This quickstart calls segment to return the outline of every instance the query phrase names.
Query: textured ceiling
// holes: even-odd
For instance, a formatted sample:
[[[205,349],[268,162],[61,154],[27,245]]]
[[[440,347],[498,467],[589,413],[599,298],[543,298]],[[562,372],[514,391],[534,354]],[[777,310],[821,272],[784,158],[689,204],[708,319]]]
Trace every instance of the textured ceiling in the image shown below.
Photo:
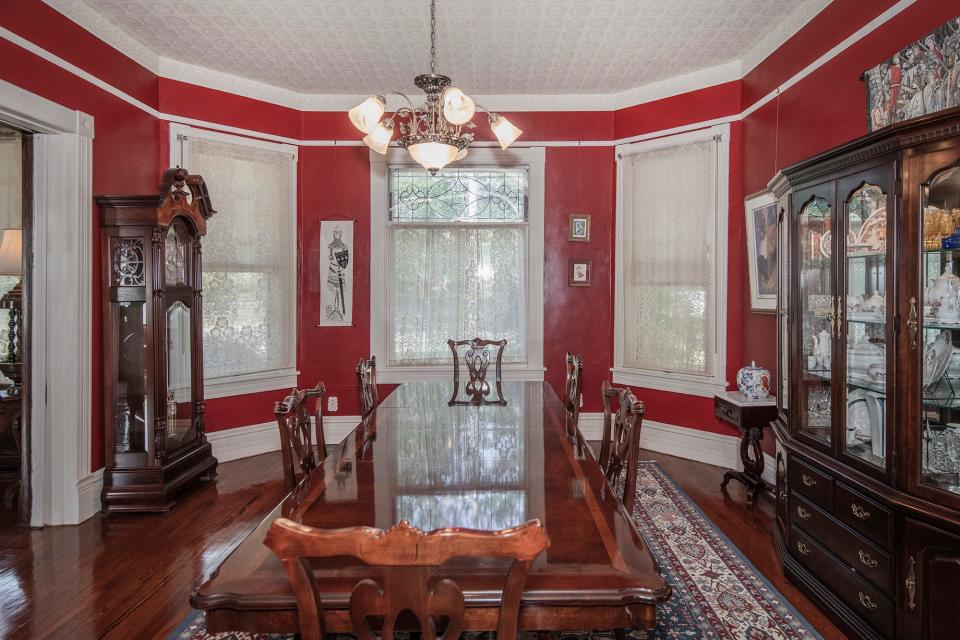
[[[456,85],[475,95],[615,93],[748,57],[757,44],[797,17],[798,0],[438,0],[438,71],[452,76]],[[368,94],[390,89],[413,90],[412,76],[429,71],[429,2],[420,0],[46,0],[72,18],[81,14],[129,44],[160,57],[227,73],[303,94]]]

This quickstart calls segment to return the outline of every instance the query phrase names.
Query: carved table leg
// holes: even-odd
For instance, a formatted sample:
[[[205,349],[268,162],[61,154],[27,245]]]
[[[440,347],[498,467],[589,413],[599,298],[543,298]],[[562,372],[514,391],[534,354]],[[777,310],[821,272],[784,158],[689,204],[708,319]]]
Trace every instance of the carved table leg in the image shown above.
[[[762,428],[755,426],[743,430],[740,445],[740,458],[744,468],[742,472],[730,470],[725,473],[721,488],[725,493],[727,483],[732,479],[739,481],[748,489],[747,504],[748,509],[752,509],[757,500],[760,491],[766,488],[766,483],[761,479],[765,463],[761,446],[762,434]]]

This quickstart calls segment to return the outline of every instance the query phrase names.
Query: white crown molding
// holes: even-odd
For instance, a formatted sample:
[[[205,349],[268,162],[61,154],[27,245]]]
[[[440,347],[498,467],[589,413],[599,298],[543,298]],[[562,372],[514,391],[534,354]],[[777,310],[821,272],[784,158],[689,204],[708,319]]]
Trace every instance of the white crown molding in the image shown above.
[[[476,101],[502,111],[554,111],[587,110],[607,111],[621,109],[697,90],[740,79],[796,33],[828,4],[830,0],[804,0],[782,23],[767,33],[740,59],[615,93],[606,94],[520,95],[514,94],[473,96]],[[190,83],[243,96],[302,111],[343,111],[355,106],[365,95],[306,94],[159,55],[135,38],[111,23],[81,0],[43,0],[49,5],[101,40],[163,78]]]
[[[741,112],[706,121],[689,123],[676,127],[613,140],[519,141],[515,146],[542,146],[546,147],[585,146],[603,146],[608,147],[661,137],[675,133],[691,131],[743,119],[793,86],[857,42],[871,33],[917,1],[913,0],[901,0],[832,48],[806,67]],[[302,140],[161,112],[37,45],[0,26],[0,37],[7,40],[157,118],[166,121],[202,127],[218,131],[300,146],[359,146],[364,143],[356,139],[344,140],[319,139]],[[650,88],[647,96],[667,97],[669,91],[660,95],[667,86],[660,82],[663,88]],[[48,4],[57,8],[56,3],[68,0],[49,0]],[[544,100],[546,96],[525,96],[529,99]],[[488,146],[495,143],[477,142],[475,146]],[[682,83],[674,86],[675,91]]]
[[[830,4],[831,0],[804,0],[775,28],[765,34],[742,58],[742,77],[746,75],[784,44]]]
[[[148,47],[112,23],[81,0],[42,0],[48,5],[74,22],[101,40],[155,74],[158,72],[160,56]]]

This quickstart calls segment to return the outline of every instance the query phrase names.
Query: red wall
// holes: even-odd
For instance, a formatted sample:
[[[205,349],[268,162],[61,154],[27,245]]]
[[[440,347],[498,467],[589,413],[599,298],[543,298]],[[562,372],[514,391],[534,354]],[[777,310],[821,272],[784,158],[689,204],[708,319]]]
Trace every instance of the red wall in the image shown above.
[[[161,170],[156,146],[160,134],[157,120],[137,108],[11,43],[0,38],[0,78],[66,107],[83,111],[95,118],[95,137],[93,143],[93,193],[100,194],[149,193],[158,189]],[[75,61],[142,100],[155,100],[155,85],[151,93],[150,79],[152,74],[98,41],[43,3],[23,0],[10,0],[0,12],[0,26],[22,34],[51,51]],[[91,372],[94,390],[91,404],[92,430],[92,471],[103,466],[102,395],[100,381],[102,377],[99,212],[93,203],[93,308],[92,337],[93,367]]]
[[[859,76],[866,69],[874,66],[907,44],[928,33],[960,12],[960,0],[920,0],[850,47],[744,120],[743,193],[748,194],[763,189],[777,170],[867,133],[866,92]],[[751,104],[768,93],[852,33],[894,4],[893,0],[879,0],[870,2],[834,2],[812,21],[743,79],[744,105]],[[754,359],[774,371],[776,364],[776,324],[774,316],[750,312],[750,292],[745,265],[741,267],[742,332],[744,360]],[[745,237],[740,237],[737,245],[745,248]],[[743,217],[742,199],[738,216]]]
[[[857,78],[861,71],[960,12],[960,0],[922,0],[751,115],[731,125],[727,380],[747,359],[775,368],[775,328],[773,316],[750,313],[742,203],[744,195],[762,189],[777,169],[865,132],[864,90]],[[303,385],[323,380],[340,401],[340,414],[355,415],[359,410],[353,368],[357,359],[369,352],[369,167],[366,147],[338,146],[300,148],[298,210],[299,253],[298,360]],[[616,166],[612,147],[548,147],[546,168],[544,348],[548,382],[562,389],[564,351],[580,351],[585,357],[585,412],[601,410],[597,388],[612,364],[612,273]],[[357,140],[357,135],[342,113],[300,111],[159,77],[101,42],[38,0],[9,0],[0,16],[0,24],[164,113],[199,119],[291,138]],[[894,0],[865,1],[836,1],[743,79],[612,112],[528,112],[507,114],[525,133],[524,140],[614,140],[739,113],[888,7]],[[168,155],[167,124],[5,40],[0,40],[0,77],[71,108],[80,109],[95,116],[94,193],[140,193],[154,191]],[[319,218],[333,215],[356,220],[356,291],[353,328],[319,328]],[[652,420],[713,431],[729,431],[713,417],[712,400],[640,389]],[[273,403],[282,392],[271,392],[208,401],[207,420],[210,431],[271,420]],[[572,289],[566,286],[567,260],[575,257],[593,260],[593,287]],[[592,214],[592,243],[567,242],[567,215],[573,211]],[[101,378],[99,273],[95,273],[93,380]],[[94,469],[102,465],[102,403],[98,391],[93,397]],[[478,138],[490,139],[487,127],[478,119]]]

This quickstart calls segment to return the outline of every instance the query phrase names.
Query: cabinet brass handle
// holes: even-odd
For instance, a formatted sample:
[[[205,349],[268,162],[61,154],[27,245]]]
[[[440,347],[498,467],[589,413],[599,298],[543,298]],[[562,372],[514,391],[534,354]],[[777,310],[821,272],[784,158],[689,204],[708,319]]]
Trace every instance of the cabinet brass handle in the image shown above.
[[[917,336],[919,328],[917,305],[917,301],[915,297],[910,298],[910,309],[907,324],[908,331],[911,339],[911,349],[917,349]]]
[[[835,315],[837,327],[836,332],[837,337],[841,337],[843,334],[843,324],[844,304],[841,300],[839,296],[835,297],[836,311]]]
[[[908,606],[910,610],[914,610],[916,606],[915,602],[916,584],[915,560],[911,555],[908,559],[908,571],[905,583],[906,589],[908,596]]]
[[[838,335],[837,328],[837,319],[835,311],[836,303],[836,297],[834,296],[831,302],[831,308],[826,315],[826,319],[830,321],[831,331],[831,337],[834,338]]]
[[[810,518],[811,516],[810,512],[809,512],[801,506],[797,505],[797,514],[801,519],[805,520]]]
[[[878,566],[878,561],[872,558],[869,553],[865,552],[862,550],[858,550],[858,555],[861,562],[866,566],[872,568]]]
[[[817,484],[815,479],[803,473],[801,479],[803,484],[809,487],[813,487]]]
[[[858,592],[859,600],[862,606],[866,609],[871,611],[877,609],[877,604],[873,602],[871,598],[867,595],[861,592]]]
[[[851,511],[855,517],[861,520],[868,520],[871,514],[860,505],[856,503],[851,503]]]
[[[805,556],[809,555],[810,551],[809,547],[807,547],[803,542],[799,541],[796,544],[796,548],[801,555]]]

